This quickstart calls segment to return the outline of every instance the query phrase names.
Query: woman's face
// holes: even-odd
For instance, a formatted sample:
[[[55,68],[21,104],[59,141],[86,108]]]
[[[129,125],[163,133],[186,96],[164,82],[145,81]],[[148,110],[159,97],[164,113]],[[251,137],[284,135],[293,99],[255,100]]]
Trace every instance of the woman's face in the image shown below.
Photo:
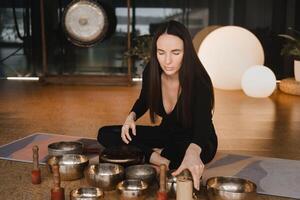
[[[164,73],[169,76],[177,75],[180,68],[181,67],[184,53],[184,45],[183,40],[176,36],[168,34],[163,34],[158,38],[157,43],[157,51],[156,49],[157,54],[157,58],[160,65]]]

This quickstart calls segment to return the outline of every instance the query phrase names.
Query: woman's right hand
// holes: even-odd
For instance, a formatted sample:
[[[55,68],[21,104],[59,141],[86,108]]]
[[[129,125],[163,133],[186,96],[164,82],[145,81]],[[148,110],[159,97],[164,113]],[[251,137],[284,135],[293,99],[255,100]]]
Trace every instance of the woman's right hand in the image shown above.
[[[122,127],[121,133],[121,137],[123,141],[127,144],[132,140],[132,139],[130,135],[130,131],[129,131],[131,128],[132,132],[132,133],[135,137],[136,133],[136,129],[135,120],[136,116],[134,112],[131,112],[127,117]]]

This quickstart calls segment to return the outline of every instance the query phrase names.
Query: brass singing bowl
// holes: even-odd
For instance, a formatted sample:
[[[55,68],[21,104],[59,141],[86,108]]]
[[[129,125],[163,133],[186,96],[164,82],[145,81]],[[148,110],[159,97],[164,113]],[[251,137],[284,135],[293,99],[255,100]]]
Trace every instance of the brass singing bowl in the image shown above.
[[[58,156],[52,156],[49,158],[47,162],[49,170],[52,174],[52,167],[55,163],[59,165],[59,169],[60,175],[61,180],[66,180],[66,181],[79,179],[83,177],[83,172],[87,165],[88,167],[89,160],[86,156],[78,154],[64,154],[66,155]]]
[[[255,199],[256,193],[256,184],[248,180],[240,178],[232,177],[223,177],[219,176],[221,177],[213,177],[208,179],[206,183],[207,191],[207,193],[209,200],[251,200]]]
[[[166,179],[167,179],[166,183],[166,187],[168,194],[168,196],[172,197],[176,197],[176,185],[177,177],[172,175],[172,173],[176,170],[169,170],[168,172],[167,170]]]
[[[117,184],[124,179],[124,169],[121,165],[109,163],[99,163],[101,164],[97,164],[89,165],[86,169],[84,173],[86,179],[89,184],[95,187],[99,187],[106,191],[113,190],[115,189]]]
[[[57,142],[49,144],[48,147],[48,154],[51,156],[57,156],[67,154],[82,154],[83,152],[83,145],[81,142],[73,141],[60,141],[62,142]]]
[[[104,149],[102,153],[99,156],[99,162],[102,163],[113,163],[121,165],[124,167],[127,167],[133,165],[142,164],[144,161],[144,155],[141,150],[133,146],[126,145],[122,145],[120,146],[115,146],[108,148]]]
[[[134,165],[130,166],[125,169],[125,175],[126,179],[137,179],[141,180],[145,182],[149,185],[155,181],[156,179],[156,172],[155,168],[150,165],[144,164],[142,165]]]
[[[168,171],[167,170],[166,177],[166,186],[167,192],[169,197],[175,198],[176,196],[177,179],[181,177],[184,177],[188,179],[192,179],[192,177],[191,173],[187,170],[183,170],[179,175],[175,176],[174,176],[171,174],[177,170],[173,169]]]
[[[104,197],[104,193],[100,188],[92,187],[83,187],[85,188],[80,188],[72,190],[70,193],[70,199],[73,200],[99,200],[103,198]]]
[[[126,179],[118,184],[117,187],[122,199],[141,199],[146,196],[145,195],[148,185],[147,183],[141,180],[137,179]]]

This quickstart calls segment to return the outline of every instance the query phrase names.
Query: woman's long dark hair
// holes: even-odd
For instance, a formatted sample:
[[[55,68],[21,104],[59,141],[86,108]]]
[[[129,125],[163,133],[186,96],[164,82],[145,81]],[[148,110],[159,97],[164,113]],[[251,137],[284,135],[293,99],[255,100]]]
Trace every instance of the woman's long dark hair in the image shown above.
[[[214,95],[212,83],[210,78],[208,74],[199,59],[193,45],[191,37],[188,30],[180,23],[176,21],[169,21],[159,26],[153,37],[150,65],[149,90],[149,102],[150,120],[154,123],[156,118],[156,114],[159,109],[159,99],[162,99],[161,88],[161,74],[162,70],[159,64],[157,57],[157,41],[160,36],[165,33],[173,35],[178,37],[182,39],[184,44],[184,53],[183,58],[182,65],[179,71],[179,82],[181,89],[181,95],[180,102],[176,105],[182,105],[178,107],[180,115],[182,115],[178,117],[182,120],[183,127],[190,127],[192,120],[192,114],[191,110],[192,100],[192,93],[198,91],[193,91],[195,78],[199,79],[201,83],[205,85],[210,93],[211,101],[211,111],[214,107]]]

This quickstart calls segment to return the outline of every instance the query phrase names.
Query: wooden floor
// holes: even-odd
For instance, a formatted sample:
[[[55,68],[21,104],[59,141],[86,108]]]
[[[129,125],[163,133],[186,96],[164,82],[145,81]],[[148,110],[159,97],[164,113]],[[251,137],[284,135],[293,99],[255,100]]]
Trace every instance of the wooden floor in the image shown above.
[[[139,84],[129,87],[87,86],[43,85],[37,82],[7,81],[1,80],[0,85],[0,145],[10,142],[36,132],[44,132],[79,136],[96,137],[99,126],[123,123],[131,107],[138,95],[140,88]],[[215,90],[216,100],[214,122],[219,140],[219,151],[257,155],[300,160],[300,96],[288,95],[277,91],[269,98],[257,99],[248,97],[241,91],[233,91]],[[31,164],[0,160],[0,198],[9,199],[49,199],[51,179],[47,180],[42,185],[34,187],[30,183]],[[150,124],[148,114],[139,120],[137,124]],[[286,199],[261,195],[256,199]],[[64,185],[68,189],[73,185],[82,184],[82,180]]]

